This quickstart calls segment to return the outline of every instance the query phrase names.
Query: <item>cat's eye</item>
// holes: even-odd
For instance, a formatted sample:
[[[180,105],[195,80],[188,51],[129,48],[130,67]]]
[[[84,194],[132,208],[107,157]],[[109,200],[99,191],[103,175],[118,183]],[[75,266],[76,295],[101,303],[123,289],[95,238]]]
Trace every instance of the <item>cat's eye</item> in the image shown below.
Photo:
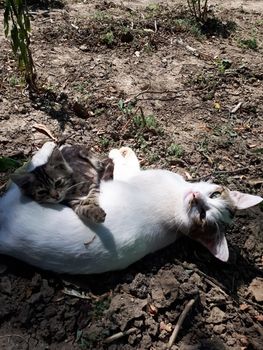
[[[48,191],[44,189],[41,189],[37,191],[37,194],[41,196],[44,195],[45,195],[49,192]]]
[[[63,184],[63,180],[61,179],[59,179],[55,181],[55,188],[56,188],[62,185]]]
[[[221,196],[221,192],[217,191],[216,191],[212,193],[211,193],[209,197],[212,199],[215,199],[220,197]]]

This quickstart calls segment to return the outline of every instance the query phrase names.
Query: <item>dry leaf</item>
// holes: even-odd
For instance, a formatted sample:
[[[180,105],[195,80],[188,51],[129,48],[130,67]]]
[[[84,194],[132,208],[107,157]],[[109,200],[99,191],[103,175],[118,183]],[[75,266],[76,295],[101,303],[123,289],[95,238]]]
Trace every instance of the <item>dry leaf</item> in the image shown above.
[[[263,314],[262,314],[255,316],[255,319],[260,322],[263,322]]]
[[[155,316],[158,312],[158,309],[152,304],[148,304],[147,307],[147,311],[151,316]]]
[[[221,108],[221,106],[219,102],[215,102],[214,105],[214,107],[216,110],[220,110]]]
[[[239,307],[241,311],[244,311],[248,309],[250,307],[246,304],[241,304],[240,307]]]
[[[248,181],[249,185],[254,186],[258,185],[263,184],[263,179],[259,179],[261,178],[257,179],[251,179]]]
[[[57,141],[57,140],[53,135],[51,132],[45,125],[41,124],[34,124],[33,127],[34,128],[40,132],[45,134],[50,137],[53,141]]]
[[[90,296],[85,295],[84,292],[81,293],[75,290],[71,289],[64,288],[62,291],[64,294],[75,297],[83,299],[91,299]]]
[[[172,331],[172,324],[170,323],[166,324],[165,322],[161,321],[159,326],[160,332],[163,331],[167,331],[165,332],[171,333]]]
[[[185,171],[184,172],[185,176],[187,180],[193,180],[193,179],[189,172]]]

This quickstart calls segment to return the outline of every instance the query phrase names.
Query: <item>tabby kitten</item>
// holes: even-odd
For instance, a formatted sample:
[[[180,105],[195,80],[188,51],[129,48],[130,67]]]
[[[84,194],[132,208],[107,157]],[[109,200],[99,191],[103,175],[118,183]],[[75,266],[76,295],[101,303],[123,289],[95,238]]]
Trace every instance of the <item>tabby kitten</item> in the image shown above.
[[[108,159],[101,161],[83,146],[64,146],[60,151],[56,146],[46,164],[37,167],[30,172],[24,173],[15,173],[10,177],[20,188],[23,194],[40,203],[60,203],[65,204],[72,208],[81,219],[87,219],[95,223],[99,223],[104,222],[106,214],[103,209],[99,206],[99,186],[101,178],[105,180],[112,178],[113,170],[113,163]]]

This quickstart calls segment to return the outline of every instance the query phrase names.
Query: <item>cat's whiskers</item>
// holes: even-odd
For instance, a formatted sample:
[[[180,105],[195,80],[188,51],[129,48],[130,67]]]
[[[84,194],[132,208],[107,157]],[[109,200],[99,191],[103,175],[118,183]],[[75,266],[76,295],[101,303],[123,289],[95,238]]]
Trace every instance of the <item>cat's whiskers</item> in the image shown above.
[[[179,231],[180,232],[181,227],[185,224],[182,222],[181,222],[177,228],[175,233],[176,235]],[[188,211],[187,209],[186,214],[188,216],[190,212],[191,208],[192,207],[188,207]]]
[[[82,184],[86,183],[86,181],[82,181],[82,182],[77,183],[73,185],[66,189],[66,193],[73,188]]]

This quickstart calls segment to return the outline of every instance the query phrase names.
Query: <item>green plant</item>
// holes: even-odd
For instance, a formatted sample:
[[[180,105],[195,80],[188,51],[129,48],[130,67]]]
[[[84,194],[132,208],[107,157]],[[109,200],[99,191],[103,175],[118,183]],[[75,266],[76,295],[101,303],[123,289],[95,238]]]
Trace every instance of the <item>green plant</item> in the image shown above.
[[[208,0],[187,0],[188,6],[191,13],[197,22],[205,23],[207,22],[208,4]]]
[[[90,81],[85,81],[81,82],[78,82],[73,85],[73,89],[78,92],[80,93],[84,93],[88,90],[89,82]]]
[[[182,146],[178,144],[173,143],[168,147],[167,151],[168,155],[177,157],[178,158],[182,157],[183,153],[184,155],[184,150]]]
[[[93,17],[93,19],[97,21],[101,21],[110,20],[111,18],[111,17],[107,12],[103,11],[95,11],[92,17]]]
[[[8,170],[15,169],[21,166],[21,163],[11,158],[5,157],[0,157],[0,172],[7,172]]]
[[[12,86],[23,86],[24,84],[24,83],[23,79],[20,78],[15,75],[12,75],[9,79],[9,84]]]
[[[240,42],[240,46],[244,48],[248,48],[254,50],[256,50],[258,47],[257,40],[254,38],[250,39],[241,39]]]
[[[110,298],[106,297],[108,298],[104,298],[106,299],[96,301],[93,305],[93,308],[92,313],[94,318],[96,319],[102,316],[104,312],[104,311],[108,309],[110,305]]]
[[[113,44],[114,40],[114,33],[112,31],[108,31],[108,32],[102,35],[101,38],[102,42],[106,44],[107,46],[111,46]]]
[[[176,31],[186,31],[191,33],[195,36],[197,37],[201,37],[202,33],[199,25],[194,20],[187,18],[179,18],[174,20],[173,24],[175,27]]]
[[[109,144],[110,144],[110,140],[106,137],[102,136],[104,137],[100,137],[99,142],[103,148],[108,148]]]
[[[232,63],[230,63],[232,62],[226,59],[222,59],[218,58],[216,61],[216,64],[218,68],[220,74],[221,73],[225,73],[225,70],[230,68]]]
[[[220,137],[224,136],[226,137],[230,137],[232,138],[237,136],[237,134],[233,128],[230,123],[226,123],[228,124],[224,124],[217,126],[216,125],[213,129],[213,134],[216,136]]]
[[[140,133],[136,135],[136,148],[140,148],[141,150],[146,151],[148,144],[146,140],[145,139],[143,134]]]
[[[141,115],[135,115],[133,118],[133,122],[134,126],[140,129],[146,128],[147,129],[156,129],[157,125],[157,121],[155,117],[156,116],[151,115],[145,116],[144,115],[142,112]]]
[[[159,11],[160,7],[160,5],[158,4],[150,4],[146,6],[146,10],[153,12],[155,12]]]
[[[31,89],[35,89],[36,85],[35,84],[36,76],[35,69],[31,52],[30,45],[30,41],[29,34],[31,29],[29,17],[27,7],[26,0],[6,0],[5,4],[4,21],[4,29],[5,35],[7,38],[10,32],[11,37],[11,41],[12,49],[18,61],[19,68],[24,71],[25,79],[26,82]],[[11,31],[10,28],[10,22],[11,24]]]
[[[122,99],[120,99],[118,103],[118,106],[122,113],[126,115],[127,116],[131,115],[133,107],[130,103],[125,104],[125,101]]]
[[[147,156],[148,158],[149,163],[153,163],[157,162],[160,158],[158,154],[151,152],[149,152]]]

